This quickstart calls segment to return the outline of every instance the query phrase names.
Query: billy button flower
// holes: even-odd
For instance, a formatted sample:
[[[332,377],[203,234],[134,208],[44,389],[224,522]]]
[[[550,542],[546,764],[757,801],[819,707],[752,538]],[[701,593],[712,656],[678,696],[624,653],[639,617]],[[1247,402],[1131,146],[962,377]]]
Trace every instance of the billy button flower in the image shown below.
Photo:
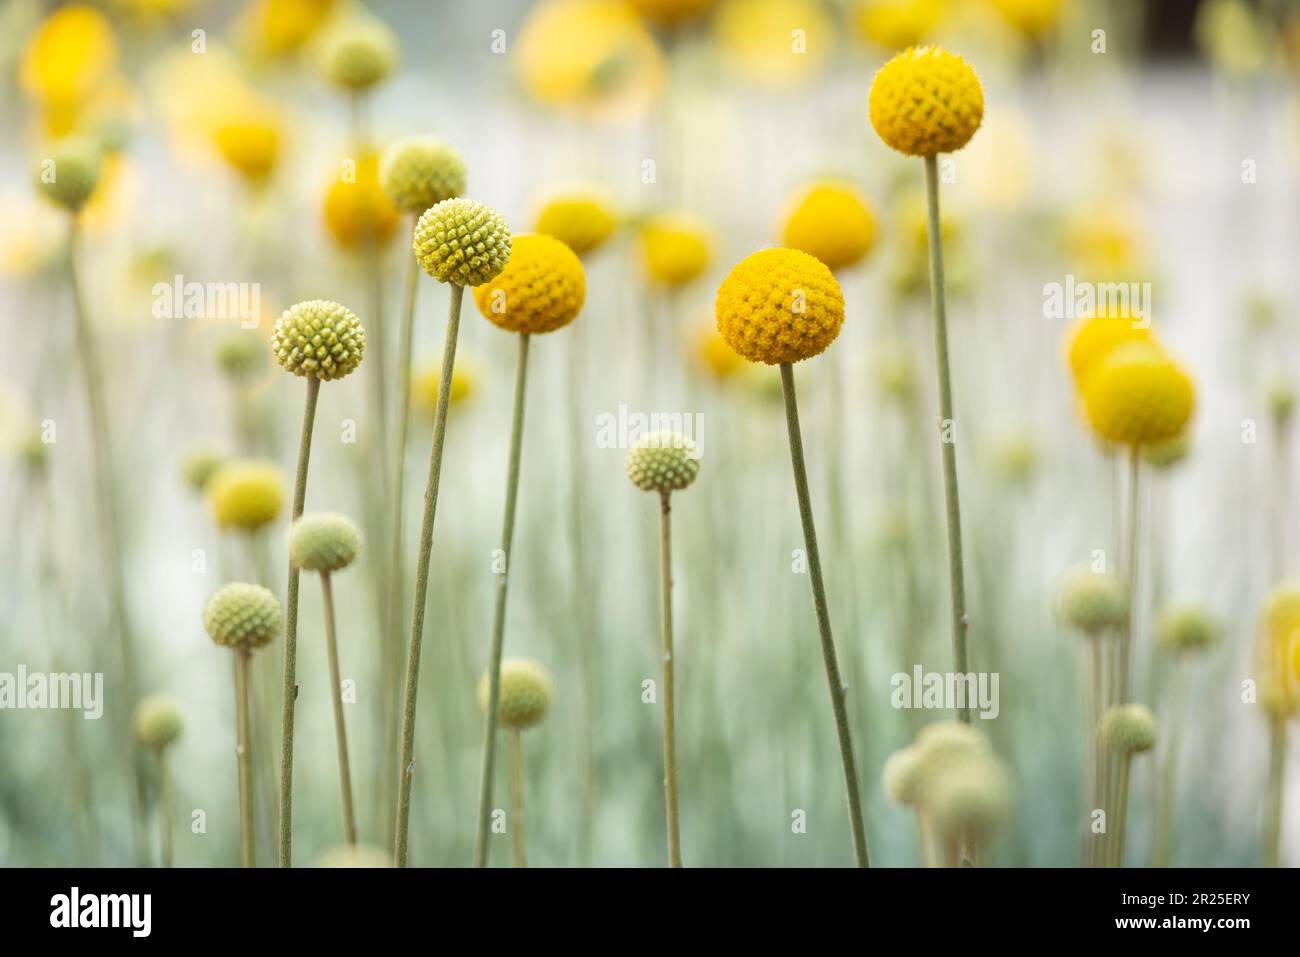
[[[180,464],[180,474],[185,484],[193,491],[201,494],[205,493],[209,482],[225,463],[226,459],[223,454],[211,447],[200,447],[192,450],[185,455]]]
[[[1082,392],[1083,386],[1090,372],[1118,346],[1131,342],[1154,344],[1155,339],[1149,323],[1140,322],[1127,312],[1115,310],[1081,317],[1068,330],[1065,337],[1066,358],[1078,389]]]
[[[1116,757],[1118,764],[1118,776],[1114,792],[1115,799],[1114,818],[1108,830],[1109,855],[1108,866],[1122,867],[1130,768],[1133,755],[1152,750],[1156,740],[1157,724],[1155,716],[1147,707],[1137,704],[1117,704],[1108,709],[1102,717],[1097,732],[1103,749]]]
[[[806,549],[815,611],[844,772],[855,859],[859,866],[867,866],[869,855],[844,689],[830,623],[810,499],[795,391],[793,363],[821,354],[838,335],[844,319],[844,298],[832,272],[816,258],[795,249],[774,248],[753,253],[734,267],[719,288],[715,302],[716,326],[733,350],[750,361],[779,366],[796,490]]]
[[[944,14],[943,0],[857,0],[854,11],[854,22],[862,38],[885,50],[894,50],[919,44],[929,37]]]
[[[518,352],[501,543],[500,548],[508,566],[512,559],[511,553],[519,479],[524,419],[527,365],[531,335],[553,332],[568,325],[578,316],[585,299],[585,274],[580,260],[568,246],[551,236],[528,234],[513,238],[509,262],[493,279],[474,288],[474,299],[482,316],[501,329],[518,335]],[[504,567],[497,578],[488,670],[489,691],[484,734],[475,859],[475,866],[486,866],[498,711],[500,668],[504,634],[508,573]]]
[[[344,306],[329,300],[309,300],[298,303],[284,312],[274,325],[271,338],[271,351],[278,364],[289,373],[307,379],[306,401],[299,445],[291,518],[296,521],[303,512],[316,408],[321,382],[341,379],[356,370],[365,355],[365,332],[357,316]],[[293,756],[297,688],[296,665],[299,584],[299,568],[290,560],[288,574],[282,705],[279,840],[278,860],[281,867],[292,866],[292,812]]]
[[[176,700],[171,695],[155,694],[143,698],[136,706],[133,724],[137,740],[156,754],[158,763],[160,801],[159,814],[162,867],[171,867],[174,859],[173,824],[173,795],[171,777],[168,764],[168,748],[180,737],[184,725],[183,716]]]
[[[511,798],[509,828],[513,835],[515,867],[526,867],[524,797],[524,766],[521,731],[540,723],[549,711],[554,695],[554,687],[550,675],[542,665],[530,659],[512,658],[502,660],[500,667],[498,702],[498,724],[507,730],[511,744]],[[487,714],[492,682],[490,673],[484,673],[477,686],[476,695],[479,707]]]
[[[644,435],[632,449],[627,459],[627,474],[632,483],[641,490],[657,493],[660,499],[661,660],[663,672],[663,738],[665,773],[664,778],[669,867],[681,867],[675,736],[675,697],[672,602],[671,523],[671,494],[689,487],[695,481],[700,467],[700,456],[694,444],[682,435],[670,432],[658,432]]]
[[[1257,663],[1261,676],[1259,683],[1260,701],[1269,723],[1270,743],[1269,780],[1264,841],[1266,866],[1279,867],[1284,800],[1284,787],[1288,741],[1288,721],[1295,715],[1300,696],[1300,581],[1287,581],[1275,585],[1265,598],[1261,616],[1261,633],[1257,653]]]
[[[684,213],[664,213],[649,217],[639,229],[639,248],[643,272],[649,287],[642,301],[644,312],[641,318],[645,338],[644,347],[647,360],[640,366],[649,378],[655,379],[662,355],[661,339],[675,321],[678,294],[707,270],[711,262],[715,240],[709,227],[695,216]]]
[[[424,272],[451,287],[437,403],[416,570],[416,582],[405,673],[398,769],[398,794],[395,835],[395,866],[407,866],[411,782],[419,669],[433,529],[436,512],[450,394],[454,376],[457,341],[464,288],[490,282],[500,274],[512,256],[512,236],[503,218],[492,208],[470,199],[450,198],[436,204],[422,214],[416,224],[412,242],[415,258]]]
[[[612,236],[618,224],[617,215],[610,200],[596,189],[559,192],[549,197],[538,211],[534,227],[535,232],[551,236],[563,242],[579,256],[585,256],[597,250]]]
[[[877,230],[876,218],[865,198],[853,184],[831,180],[817,181],[803,189],[791,203],[782,227],[782,242],[784,246],[804,251],[818,259],[833,271],[850,268],[867,256],[875,245]]]
[[[244,867],[255,867],[255,850],[252,793],[252,765],[249,696],[249,664],[252,652],[272,642],[282,629],[284,620],[280,604],[269,590],[259,585],[235,582],[225,585],[212,595],[205,607],[203,617],[205,630],[217,645],[232,649],[236,655],[235,679],[237,716],[237,744],[241,838],[241,862]]]
[[[249,459],[227,461],[211,477],[205,489],[214,520],[220,530],[238,532],[249,557],[249,567],[259,582],[270,583],[264,539],[258,533],[277,518],[283,509],[285,494],[285,478],[280,468],[273,462]]]

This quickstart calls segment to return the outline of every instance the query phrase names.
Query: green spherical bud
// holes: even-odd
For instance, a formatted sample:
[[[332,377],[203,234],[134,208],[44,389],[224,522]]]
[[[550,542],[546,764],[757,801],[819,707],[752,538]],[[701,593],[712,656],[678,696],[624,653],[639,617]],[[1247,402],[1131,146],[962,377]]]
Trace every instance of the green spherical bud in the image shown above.
[[[164,694],[155,694],[142,699],[138,704],[134,713],[134,728],[137,739],[147,747],[160,750],[174,742],[183,731],[183,718],[178,702],[172,696]]]
[[[500,274],[509,260],[511,248],[511,234],[503,218],[494,209],[476,201],[460,198],[443,200],[426,210],[420,217],[414,230],[413,245],[414,254],[425,272],[439,281],[464,286],[478,286],[490,281]]]
[[[918,753],[922,774],[928,777],[955,761],[992,754],[987,737],[974,727],[956,720],[946,720],[926,725],[917,735],[913,746]]]
[[[535,725],[545,717],[553,699],[553,684],[547,671],[538,663],[529,659],[515,658],[501,661],[498,719],[500,725],[507,728],[523,729]],[[486,712],[489,693],[489,675],[485,673],[478,684],[477,697],[480,708]]]
[[[295,375],[329,381],[343,378],[356,369],[362,361],[365,350],[365,332],[356,315],[344,306],[329,300],[309,300],[297,304],[286,310],[276,322],[271,337],[272,354],[283,368]]]
[[[218,368],[229,378],[236,381],[245,379],[262,368],[266,360],[265,344],[261,337],[241,331],[227,334],[217,344],[214,354]]]
[[[74,213],[79,212],[94,192],[99,182],[102,168],[103,154],[101,145],[88,136],[71,136],[50,145],[36,168],[35,182],[39,191],[53,202]]]
[[[1012,802],[1012,789],[1010,775],[1002,761],[990,752],[979,756],[967,756],[937,770],[926,786],[925,805],[941,834],[950,836],[964,833],[985,836],[997,830],[1007,820]]]
[[[270,644],[282,630],[283,618],[280,603],[268,589],[259,585],[235,582],[224,585],[209,599],[204,611],[204,628],[216,644],[234,648],[251,650]]]
[[[1175,652],[1193,652],[1203,650],[1216,642],[1221,632],[1219,625],[1207,610],[1198,606],[1188,605],[1168,608],[1159,617],[1156,630],[1158,642],[1164,649]]]
[[[1173,438],[1162,442],[1141,445],[1140,452],[1143,461],[1156,468],[1168,468],[1182,461],[1190,453],[1192,446],[1190,433],[1186,430]]]
[[[1149,708],[1138,704],[1123,704],[1110,707],[1103,715],[1098,727],[1099,738],[1104,748],[1109,751],[1127,754],[1149,751],[1155,744],[1157,725],[1156,717]]]
[[[675,432],[662,431],[645,434],[634,445],[627,459],[626,470],[629,478],[638,488],[663,494],[685,489],[695,481],[700,468],[700,455],[691,440]]]
[[[354,560],[361,548],[361,536],[358,528],[350,519],[338,513],[316,513],[302,516],[294,524],[291,530],[289,543],[290,559],[294,566],[303,570],[328,573],[342,569]]]
[[[1069,572],[1062,581],[1056,600],[1056,613],[1059,620],[1089,637],[1095,637],[1107,629],[1122,626],[1126,619],[1128,610],[1127,588],[1118,577],[1108,573],[1097,573],[1086,567],[1080,567]]]
[[[1027,433],[1011,433],[1003,436],[995,442],[993,448],[994,464],[996,472],[1001,479],[1009,484],[1022,485],[1030,481],[1037,471],[1041,457],[1038,443],[1032,435]]]
[[[362,91],[373,87],[387,79],[395,69],[399,58],[398,42],[391,29],[381,22],[367,19],[344,23],[330,31],[323,39],[321,52],[323,69],[328,79],[337,86],[350,91]]]
[[[1293,416],[1296,407],[1297,397],[1296,390],[1287,382],[1279,382],[1273,384],[1269,389],[1267,397],[1271,415],[1276,426],[1280,429],[1286,428]]]
[[[181,462],[181,475],[186,485],[196,492],[203,493],[214,476],[226,462],[225,456],[211,448],[200,448],[188,452]]]
[[[383,153],[379,170],[379,180],[381,188],[390,202],[402,211],[419,213],[445,200],[460,196],[466,189],[466,168],[463,158],[455,149],[431,137],[410,137],[393,142]]]
[[[317,858],[315,864],[316,868],[387,868],[393,866],[392,856],[389,852],[370,845],[359,844],[336,846],[321,853]]]
[[[882,769],[882,785],[887,795],[898,804],[905,806],[915,805],[920,798],[924,777],[924,760],[920,749],[915,746],[909,746],[896,751],[889,756]]]

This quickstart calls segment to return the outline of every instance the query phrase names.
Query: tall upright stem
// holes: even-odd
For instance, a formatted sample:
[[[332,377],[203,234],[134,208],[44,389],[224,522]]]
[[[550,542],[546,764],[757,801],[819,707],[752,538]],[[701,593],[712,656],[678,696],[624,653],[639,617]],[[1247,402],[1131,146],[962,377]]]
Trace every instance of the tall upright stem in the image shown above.
[[[1270,763],[1265,840],[1265,866],[1272,868],[1280,867],[1281,826],[1284,803],[1284,778],[1287,741],[1285,718],[1271,717],[1270,722]]]
[[[797,406],[792,365],[785,363],[780,366],[792,463],[823,659],[826,672],[845,779],[849,819],[853,840],[855,861],[859,867],[869,866],[869,856],[855,761],[846,705],[846,698],[833,639],[811,506]]]
[[[292,807],[295,713],[298,686],[296,675],[297,634],[300,574],[298,569],[290,560],[287,579],[286,604],[286,621],[283,666],[278,852],[278,866],[292,867]],[[307,379],[306,399],[299,446],[291,520],[297,520],[303,512],[313,430],[320,385],[319,378],[310,375]]]
[[[1125,840],[1126,814],[1128,799],[1129,775],[1132,759],[1131,753],[1126,752],[1119,755],[1115,803],[1115,816],[1113,832],[1113,845],[1111,866],[1118,868],[1123,866],[1123,857]]]
[[[968,618],[966,607],[959,498],[955,454],[956,434],[950,377],[945,292],[939,205],[937,164],[935,155],[924,159],[928,223],[928,241],[932,308],[938,380],[942,464],[944,481],[952,605],[952,642],[954,671],[959,674],[968,674]],[[957,710],[958,720],[970,723],[970,703],[964,701]]]
[[[1170,866],[1172,854],[1173,826],[1176,812],[1177,762],[1186,715],[1186,705],[1189,665],[1181,655],[1176,665],[1176,672],[1168,706],[1168,720],[1169,732],[1165,737],[1166,741],[1159,784],[1155,844],[1153,854],[1153,866],[1162,868]]]
[[[660,522],[661,644],[663,676],[663,710],[664,783],[669,867],[682,867],[680,843],[675,728],[674,656],[673,647],[671,543],[671,492],[662,492],[661,497]]]
[[[524,418],[527,362],[530,336],[526,333],[519,333],[519,342],[501,545],[501,553],[505,566],[497,578],[495,602],[488,668],[489,690],[483,740],[480,789],[474,863],[477,868],[486,866],[499,703],[500,691],[500,669],[504,632],[507,593],[518,486]]]
[[[404,688],[397,789],[398,793],[395,830],[395,867],[405,867],[408,860],[408,837],[411,787],[414,770],[413,758],[420,658],[434,524],[436,513],[448,410],[464,288],[453,283],[450,287],[449,312],[444,347],[418,555]]]
[[[345,721],[344,715],[336,631],[336,623],[331,578],[328,571],[320,574],[323,596],[327,650],[332,688],[332,699],[336,736],[345,837],[347,844],[354,846],[357,842],[357,830],[353,805],[353,798]]]
[[[1085,751],[1087,767],[1087,800],[1090,806],[1085,808],[1084,849],[1084,861],[1090,866],[1096,866],[1098,840],[1092,829],[1092,812],[1104,804],[1102,776],[1104,756],[1097,730],[1100,717],[1103,711],[1103,681],[1102,634],[1086,636],[1088,660],[1089,695],[1085,723]]]
[[[160,786],[160,833],[161,863],[164,868],[172,868],[174,861],[173,820],[173,788],[167,751],[166,747],[158,749],[158,759]]]
[[[1128,701],[1131,684],[1131,659],[1139,577],[1138,573],[1139,501],[1140,458],[1138,447],[1134,445],[1129,447],[1129,502],[1127,515],[1126,544],[1127,553],[1125,571],[1127,583],[1127,599],[1128,605],[1119,649],[1117,703],[1124,703]]]
[[[241,845],[241,866],[250,868],[255,866],[255,837],[252,792],[252,773],[249,692],[249,664],[251,653],[248,649],[240,647],[236,653],[237,750]]]
[[[522,868],[527,866],[526,861],[524,798],[524,770],[521,731],[518,727],[510,728],[511,790],[510,828],[513,835],[514,861],[516,867]]]

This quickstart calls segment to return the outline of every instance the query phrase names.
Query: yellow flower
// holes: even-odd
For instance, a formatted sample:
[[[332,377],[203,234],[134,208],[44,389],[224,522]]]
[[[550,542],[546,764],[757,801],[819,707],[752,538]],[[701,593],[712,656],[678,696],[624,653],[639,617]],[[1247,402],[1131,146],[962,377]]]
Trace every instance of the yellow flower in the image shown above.
[[[384,194],[379,184],[377,154],[368,153],[356,161],[349,171],[353,175],[340,175],[332,181],[325,195],[323,213],[328,230],[338,244],[345,249],[357,249],[368,243],[383,244],[392,239],[399,227],[399,213]]]
[[[825,350],[837,337],[844,320],[844,298],[835,277],[825,265],[802,251],[774,247],[751,254],[734,267],[720,286],[715,303],[717,329],[737,353],[752,361],[774,364],[791,363],[814,356]]]
[[[1062,10],[1062,0],[989,0],[990,4],[1007,24],[1026,37],[1031,38],[1041,37],[1059,21]]]
[[[863,38],[879,47],[889,50],[896,50],[919,44],[928,39],[943,13],[944,8],[941,0],[860,0],[855,10],[854,19],[859,32]]]
[[[1085,410],[1094,430],[1105,440],[1126,445],[1142,445],[1161,442],[1177,436],[1187,424],[1194,410],[1195,396],[1193,383],[1184,371],[1157,347],[1149,343],[1131,342],[1116,347],[1089,372],[1083,386]]]
[[[717,330],[714,322],[708,322],[700,327],[693,339],[693,352],[700,365],[714,377],[720,380],[727,379],[746,366],[745,360],[729,346],[726,340]]]
[[[650,218],[642,227],[640,234],[642,260],[646,274],[653,281],[666,286],[677,287],[687,284],[702,274],[709,266],[712,250],[712,234],[708,227],[693,217],[683,214],[664,214]]]
[[[320,30],[336,6],[335,0],[252,0],[239,17],[237,32],[255,54],[265,57],[279,57],[297,50]]]
[[[628,0],[631,7],[644,18],[658,24],[669,26],[675,26],[701,15],[713,5],[713,0]]]
[[[1149,325],[1138,325],[1127,312],[1117,311],[1109,311],[1079,319],[1067,332],[1065,339],[1067,358],[1077,386],[1081,386],[1092,369],[1118,346],[1131,341],[1154,344],[1155,340]]]
[[[616,226],[616,214],[609,200],[597,191],[584,190],[555,194],[543,205],[537,216],[535,227],[536,232],[552,236],[563,242],[580,256],[590,253],[605,243],[613,233]]]
[[[436,409],[441,378],[441,357],[416,370],[412,377],[412,402],[423,411],[432,414]],[[450,403],[454,405],[471,398],[477,389],[480,377],[477,364],[469,357],[458,351],[453,371],[449,397]]]
[[[782,242],[787,247],[802,250],[820,260],[833,271],[853,265],[869,253],[875,242],[876,232],[875,217],[865,199],[853,185],[832,181],[821,181],[813,184],[796,199],[785,221]]]
[[[980,126],[984,110],[983,90],[978,76],[961,56],[932,45],[905,49],[879,69],[872,83],[869,95],[869,116],[874,129],[888,146],[907,155],[928,156],[955,151],[965,146]]]
[[[249,182],[258,183],[268,178],[275,166],[279,155],[282,133],[282,123],[278,111],[268,104],[246,102],[237,110],[233,109],[217,121],[212,133],[215,145],[225,162]]]
[[[117,57],[117,47],[110,23],[102,13],[90,6],[75,4],[58,9],[39,25],[24,49],[19,72],[20,86],[29,95],[53,109],[74,107],[95,92],[113,71]]]
[[[1265,598],[1262,616],[1264,632],[1267,639],[1276,644],[1281,644],[1300,634],[1300,582],[1291,581],[1276,585]]]
[[[252,532],[272,521],[280,514],[283,505],[285,481],[280,468],[271,462],[256,460],[237,460],[224,465],[209,479],[206,489],[216,523],[222,528],[232,528]]]
[[[1094,281],[1126,279],[1126,274],[1139,270],[1145,257],[1141,235],[1137,224],[1127,210],[1113,203],[1090,203],[1071,214],[1064,223],[1062,240],[1065,252],[1074,266]]]
[[[729,61],[750,80],[770,86],[789,86],[806,80],[820,69],[835,46],[835,25],[829,18],[823,5],[812,0],[726,0],[715,15],[714,28],[718,44]]]
[[[490,282],[474,287],[474,298],[481,314],[496,325],[508,331],[524,333],[546,333],[567,325],[579,314],[585,298],[585,274],[580,260],[568,246],[553,237],[537,234],[525,234],[513,237],[509,260],[502,271]]]

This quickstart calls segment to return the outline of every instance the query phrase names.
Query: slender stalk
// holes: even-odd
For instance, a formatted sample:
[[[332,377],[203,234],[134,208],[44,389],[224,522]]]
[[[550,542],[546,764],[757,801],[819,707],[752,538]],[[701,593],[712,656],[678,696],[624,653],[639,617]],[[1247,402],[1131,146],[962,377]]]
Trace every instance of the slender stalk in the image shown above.
[[[1095,866],[1097,861],[1097,836],[1092,832],[1091,821],[1092,811],[1102,806],[1103,800],[1102,767],[1104,756],[1097,731],[1098,722],[1103,711],[1103,688],[1102,635],[1087,636],[1089,695],[1085,721],[1085,751],[1087,766],[1087,792],[1089,805],[1085,810],[1084,849],[1083,859],[1090,866]]]
[[[297,633],[300,577],[299,571],[290,560],[287,580],[286,603],[286,622],[283,665],[278,860],[279,867],[292,867],[292,804],[295,710],[298,687],[296,676]],[[314,422],[321,380],[309,375],[298,455],[292,513],[292,520],[298,519],[303,512]]]
[[[1118,756],[1118,768],[1115,805],[1115,813],[1111,857],[1111,866],[1118,868],[1123,866],[1123,862],[1128,796],[1129,775],[1132,759],[1131,754],[1124,753]]]
[[[497,578],[495,603],[488,669],[489,687],[482,753],[481,775],[474,863],[477,868],[486,866],[493,777],[500,691],[500,669],[504,632],[508,577],[516,508],[524,420],[527,361],[530,335],[521,332],[519,342],[501,545],[501,550],[506,566]]]
[[[511,796],[510,825],[513,836],[514,862],[516,867],[523,868],[527,866],[525,848],[524,781],[524,769],[521,732],[519,728],[511,728],[509,732],[511,764]]]
[[[339,769],[345,836],[346,842],[350,845],[357,844],[357,830],[354,811],[349,758],[342,694],[336,631],[336,624],[331,577],[327,571],[320,574],[324,606],[327,650],[332,687],[332,696],[339,765]]]
[[[166,747],[158,750],[158,760],[160,787],[160,831],[161,865],[165,868],[171,868],[174,863],[173,820],[173,789]]]
[[[408,836],[412,777],[414,772],[413,753],[420,659],[433,530],[436,513],[447,418],[464,288],[452,283],[438,396],[417,563],[411,627],[406,664],[398,769],[398,792],[395,831],[395,867],[405,867],[408,860]]]
[[[1140,460],[1138,447],[1134,445],[1129,448],[1129,503],[1127,517],[1126,543],[1127,555],[1125,568],[1128,606],[1119,648],[1117,703],[1127,703],[1131,684],[1131,666],[1132,640],[1139,583],[1138,566],[1139,551],[1138,547],[1139,521]]]
[[[1183,730],[1186,719],[1186,706],[1189,665],[1180,655],[1167,709],[1169,730],[1167,735],[1159,786],[1155,843],[1153,854],[1153,867],[1168,868],[1171,862],[1173,830],[1176,806],[1177,765]]]
[[[241,865],[248,868],[255,867],[255,839],[252,791],[252,774],[249,697],[249,664],[251,653],[247,648],[239,648],[236,653],[237,754],[241,841]]]
[[[1284,777],[1287,741],[1285,719],[1275,717],[1270,720],[1270,755],[1268,797],[1265,837],[1265,866],[1272,868],[1280,866],[1281,826],[1284,803]]]
[[[847,713],[845,689],[842,682],[831,627],[811,506],[797,406],[792,365],[784,362],[780,367],[792,463],[812,587],[814,606],[845,779],[849,820],[853,838],[855,862],[860,867],[869,866],[869,855],[853,748]]]
[[[932,307],[938,380],[942,462],[944,481],[952,603],[952,640],[954,671],[959,674],[968,674],[968,637],[969,619],[966,611],[959,499],[955,454],[956,435],[950,376],[945,294],[939,207],[937,163],[934,155],[924,159],[928,222],[928,240]],[[964,702],[957,710],[957,718],[966,724],[970,722],[969,702]]]
[[[660,523],[660,554],[662,663],[663,673],[663,708],[664,783],[669,867],[682,867],[678,807],[677,766],[675,740],[675,710],[671,551],[671,493],[665,491],[661,496]]]

